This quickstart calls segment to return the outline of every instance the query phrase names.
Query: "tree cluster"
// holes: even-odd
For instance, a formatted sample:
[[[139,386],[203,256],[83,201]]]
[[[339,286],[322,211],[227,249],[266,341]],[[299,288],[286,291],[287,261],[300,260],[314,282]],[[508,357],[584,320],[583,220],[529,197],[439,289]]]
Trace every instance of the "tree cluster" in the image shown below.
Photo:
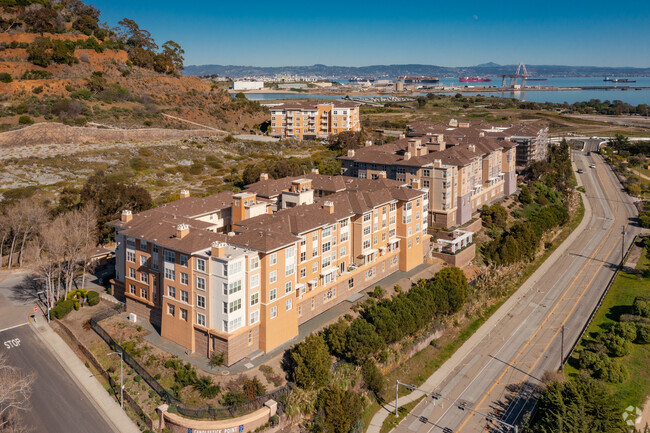
[[[184,51],[179,44],[171,40],[166,42],[162,45],[162,49],[158,52],[159,47],[155,42],[149,31],[140,28],[136,22],[127,18],[119,21],[119,32],[121,40],[124,44],[129,56],[129,60],[135,65],[143,68],[152,69],[159,73],[174,74],[178,73],[183,69],[184,55]]]
[[[38,66],[46,67],[53,63],[58,64],[64,64],[71,65],[80,61],[74,56],[76,44],[73,41],[55,40],[45,37],[37,37],[30,45],[27,49],[28,59],[34,64]]]
[[[537,409],[531,421],[524,431],[528,433],[545,433],[552,432],[575,433],[589,432],[594,433],[604,433],[625,432],[629,431],[621,416],[623,410],[604,385],[600,382],[584,375],[579,375],[575,379],[562,382],[556,381],[545,386],[539,399]]]

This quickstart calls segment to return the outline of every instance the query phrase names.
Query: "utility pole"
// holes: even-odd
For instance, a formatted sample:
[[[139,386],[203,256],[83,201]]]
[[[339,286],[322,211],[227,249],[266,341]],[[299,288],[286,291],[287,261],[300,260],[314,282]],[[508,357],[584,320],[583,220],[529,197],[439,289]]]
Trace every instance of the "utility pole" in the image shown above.
[[[621,254],[621,267],[623,266],[624,256],[625,238],[626,232],[625,227],[624,225],[622,232]]]
[[[565,327],[566,326],[562,325],[561,332],[561,359],[560,370],[564,369],[563,368],[564,362],[564,341],[565,331]]]

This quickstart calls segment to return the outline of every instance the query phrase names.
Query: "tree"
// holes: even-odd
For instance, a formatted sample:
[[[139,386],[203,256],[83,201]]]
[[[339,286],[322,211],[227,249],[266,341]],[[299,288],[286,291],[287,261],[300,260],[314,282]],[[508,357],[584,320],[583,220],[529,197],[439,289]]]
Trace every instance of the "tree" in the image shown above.
[[[529,433],[547,433],[551,432],[574,433],[588,432],[593,433],[611,433],[618,432],[622,433],[628,431],[621,416],[621,409],[603,384],[584,375],[578,375],[576,379],[563,382],[555,381],[546,386],[542,391],[535,414],[525,431]]]
[[[317,418],[311,427],[311,431],[319,431],[329,433],[349,433],[356,422],[360,419],[363,408],[363,402],[360,396],[355,392],[348,390],[342,390],[335,386],[323,390],[319,395],[317,404],[318,408]]]
[[[362,369],[361,370],[364,381],[366,388],[374,393],[378,396],[382,393],[384,385],[384,379],[379,369],[374,361],[368,358],[362,365]]]
[[[528,186],[525,185],[521,188],[519,196],[519,201],[523,204],[528,204],[532,202],[533,198]]]
[[[136,48],[140,48],[151,51],[156,51],[158,47],[151,35],[149,31],[140,28],[136,22],[127,18],[125,18],[118,22],[123,39],[127,46]]]
[[[363,147],[363,136],[361,132],[349,131],[345,131],[336,135],[332,138],[332,142],[331,146],[335,148],[343,150],[348,149],[354,149],[358,148]]]
[[[332,363],[332,358],[323,339],[320,335],[310,334],[303,342],[296,344],[289,354],[292,362],[292,375],[296,383],[301,387],[307,389],[319,388],[324,386],[329,382]]]
[[[9,365],[5,354],[0,354],[0,431],[16,433],[21,432],[26,432],[22,419],[22,413],[29,409],[30,398],[35,378],[33,374],[29,375],[25,375],[19,368]]]
[[[377,333],[374,326],[365,320],[357,317],[346,331],[346,352],[348,357],[352,360],[359,362],[375,354],[385,346],[385,343]]]
[[[106,78],[104,77],[102,72],[98,71],[94,71],[86,80],[86,85],[89,90],[95,94],[102,92],[106,87],[108,83]]]
[[[56,31],[58,18],[58,13],[53,9],[49,7],[30,7],[32,8],[27,8],[21,18],[28,27],[33,31],[40,33],[41,35],[46,32],[53,33]]]
[[[345,356],[346,335],[346,331],[349,325],[346,321],[340,318],[337,322],[327,327],[324,332],[324,339],[329,349],[330,353],[336,356],[341,357]]]
[[[249,400],[251,400],[259,396],[264,394],[266,392],[266,388],[262,384],[257,377],[252,378],[244,380],[242,387],[244,393]]]
[[[162,54],[168,57],[170,60],[175,72],[183,70],[184,66],[184,51],[179,44],[171,40],[169,40],[162,45]]]

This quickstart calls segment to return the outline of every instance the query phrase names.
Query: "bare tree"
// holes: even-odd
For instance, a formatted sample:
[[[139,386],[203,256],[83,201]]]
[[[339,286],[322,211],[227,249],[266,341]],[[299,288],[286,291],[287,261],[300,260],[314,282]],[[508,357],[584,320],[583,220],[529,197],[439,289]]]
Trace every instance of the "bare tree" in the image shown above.
[[[7,218],[12,234],[12,238],[8,262],[8,269],[14,265],[14,254],[18,252],[18,267],[22,266],[24,256],[23,251],[29,237],[37,233],[41,225],[48,220],[47,209],[42,205],[31,198],[21,200],[10,206],[7,210]]]
[[[6,214],[2,213],[0,216],[0,268],[3,263],[5,242],[11,233],[11,228]]]
[[[82,242],[84,246],[82,257],[82,289],[85,285],[85,281],[86,273],[92,265],[90,262],[90,253],[92,248],[96,246],[97,232],[97,208],[92,202],[87,204],[79,211],[81,224],[78,229],[81,233]]]
[[[9,432],[16,433],[26,431],[22,426],[21,417],[21,413],[28,409],[33,383],[35,378],[33,374],[27,375],[23,374],[19,368],[9,365],[4,354],[0,354],[0,432]]]
[[[65,233],[66,227],[62,217],[59,217],[41,229],[40,235],[33,240],[33,245],[35,252],[36,271],[40,280],[44,285],[46,290],[48,303],[51,307],[51,303],[55,297],[58,299],[60,294],[60,285],[62,270],[62,266],[65,256]]]

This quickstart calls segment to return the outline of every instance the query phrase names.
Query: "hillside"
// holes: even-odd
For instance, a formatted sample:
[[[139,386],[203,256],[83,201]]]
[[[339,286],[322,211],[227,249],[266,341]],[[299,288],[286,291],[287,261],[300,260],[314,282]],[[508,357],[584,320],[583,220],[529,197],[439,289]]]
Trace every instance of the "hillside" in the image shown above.
[[[117,128],[152,127],[186,129],[191,126],[161,115],[166,113],[201,124],[234,132],[249,131],[266,119],[266,113],[257,103],[232,99],[227,93],[196,77],[182,75],[184,50],[173,41],[166,41],[160,48],[148,32],[129,19],[120,20],[118,32],[99,22],[100,11],[78,0],[0,0],[0,131],[7,131],[37,122],[60,122],[68,125],[83,126],[90,122]]]

